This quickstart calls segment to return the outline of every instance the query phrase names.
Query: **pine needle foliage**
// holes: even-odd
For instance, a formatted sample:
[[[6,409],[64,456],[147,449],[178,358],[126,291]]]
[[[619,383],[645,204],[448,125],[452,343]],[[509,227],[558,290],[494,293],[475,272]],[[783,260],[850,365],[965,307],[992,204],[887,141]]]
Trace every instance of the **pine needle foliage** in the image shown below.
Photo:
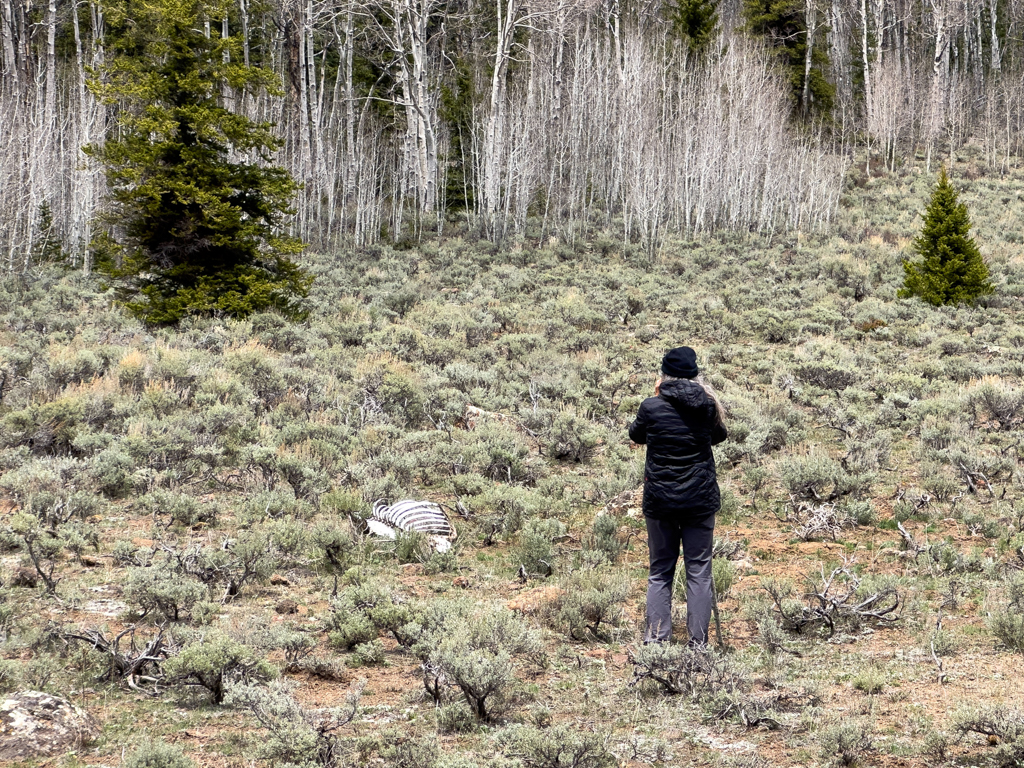
[[[674,35],[685,41],[692,53],[699,53],[707,48],[717,34],[719,21],[718,0],[679,0],[676,4],[668,7],[669,17]]]
[[[106,64],[94,71],[89,86],[105,104],[120,106],[116,127],[103,144],[88,145],[85,151],[104,165],[112,196],[111,233],[97,239],[97,266],[111,276],[126,307],[151,324],[171,324],[190,314],[243,316],[271,308],[290,316],[301,315],[300,299],[306,296],[312,279],[289,258],[304,247],[301,242],[280,232],[298,186],[285,169],[272,165],[272,154],[281,146],[271,123],[251,120],[233,109],[245,93],[280,90],[272,71],[242,64],[241,37],[221,35],[221,22],[232,10],[223,0],[109,0],[104,7],[108,28]]]
[[[905,282],[898,295],[904,298],[915,296],[935,306],[968,303],[993,292],[987,267],[974,240],[969,233],[971,224],[966,205],[959,201],[958,193],[949,180],[945,166],[941,166],[938,182],[926,211],[924,227],[912,246],[913,251],[924,260],[918,263],[904,260]]]
[[[825,74],[831,66],[825,40],[827,30],[824,24],[819,24],[812,42],[810,70],[806,70],[807,47],[811,33],[808,29],[804,2],[800,0],[743,0],[742,13],[748,31],[761,38],[777,53],[790,88],[793,103],[801,114],[823,117],[830,115],[834,105],[835,88],[827,79]],[[806,104],[804,96],[805,71],[807,82]]]

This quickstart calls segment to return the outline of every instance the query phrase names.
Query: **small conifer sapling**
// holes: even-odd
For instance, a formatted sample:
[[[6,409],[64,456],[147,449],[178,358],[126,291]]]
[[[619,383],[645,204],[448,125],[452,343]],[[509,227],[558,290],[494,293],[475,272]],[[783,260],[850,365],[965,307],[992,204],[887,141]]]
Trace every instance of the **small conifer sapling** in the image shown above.
[[[940,170],[939,180],[926,211],[924,226],[920,234],[913,242],[912,251],[923,259],[919,262],[904,261],[905,281],[899,295],[904,298],[916,296],[935,306],[968,303],[982,296],[992,293],[994,289],[989,279],[989,271],[983,260],[977,245],[969,233],[971,225],[966,205],[959,201],[957,192],[950,182],[944,166]]]

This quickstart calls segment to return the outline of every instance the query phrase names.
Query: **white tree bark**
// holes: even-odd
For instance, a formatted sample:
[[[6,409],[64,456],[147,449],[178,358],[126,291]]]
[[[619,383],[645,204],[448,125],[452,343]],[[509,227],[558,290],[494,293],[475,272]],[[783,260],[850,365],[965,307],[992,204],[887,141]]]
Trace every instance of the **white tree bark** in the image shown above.
[[[872,97],[868,42],[868,18],[866,0],[860,0],[861,34],[862,61],[863,67],[863,76],[865,92],[865,102],[867,106],[867,117],[868,125],[871,126],[872,122],[872,107],[873,101]]]
[[[1001,71],[1001,57],[1000,43],[997,31],[997,0],[989,0],[990,31],[991,35],[990,48],[990,67],[993,72],[997,73]]]
[[[55,45],[56,35],[56,0],[48,0],[46,19],[46,27],[47,33],[45,69],[45,98],[43,122],[43,129],[52,135],[56,122],[56,49]]]
[[[347,190],[354,188],[356,176],[356,153],[355,132],[356,128],[355,105],[355,96],[353,78],[353,58],[354,44],[353,40],[354,22],[352,3],[349,2],[345,19],[345,35],[343,48],[344,62],[345,125],[346,167]]]
[[[93,205],[93,170],[89,168],[87,163],[81,162],[74,178],[71,221],[68,231],[69,244],[72,248],[72,261],[77,267],[77,257],[81,254],[83,271],[88,272],[90,266],[87,257],[89,241],[91,237],[91,216]],[[78,16],[77,11],[72,13],[76,63],[76,78],[78,110],[77,121],[77,144],[80,147],[92,142],[90,119],[92,97],[86,86],[86,65]]]
[[[2,40],[4,75],[9,78],[15,87],[19,87],[19,69],[16,55],[14,39],[14,0],[2,0],[0,7],[1,22],[0,36]]]
[[[247,69],[250,65],[249,19],[249,15],[246,0],[239,0],[239,13],[242,37],[243,64]]]
[[[948,88],[949,60],[948,0],[929,0],[933,13],[935,28],[935,42],[932,60],[932,78],[929,102],[929,115],[926,139],[927,143],[927,151],[926,170],[930,172],[932,150],[934,141],[942,132],[945,126],[945,107]]]
[[[235,110],[235,102],[233,90],[225,78],[222,84],[222,99],[227,109]],[[221,23],[221,36],[222,40],[226,40],[230,34],[228,17],[225,13]],[[226,46],[222,54],[222,62],[226,64],[230,63],[230,51]]]
[[[812,66],[814,45],[818,24],[816,0],[805,0],[805,25],[807,30],[804,73],[801,103],[802,111],[805,116],[808,114],[810,106],[810,77]],[[865,66],[865,81],[867,81],[867,71]]]
[[[482,189],[482,208],[485,216],[492,216],[498,209],[500,184],[502,173],[502,159],[505,153],[505,133],[507,74],[514,37],[522,16],[523,0],[507,0],[503,3],[496,2],[497,20],[497,34],[482,155],[481,185]]]
[[[430,64],[428,48],[428,24],[440,0],[391,0],[389,15],[392,28],[386,33],[397,63],[395,75],[397,90],[396,100],[405,114],[406,122],[404,135],[403,156],[408,182],[419,210],[429,213],[436,208],[438,163],[436,129],[436,98],[430,78]]]

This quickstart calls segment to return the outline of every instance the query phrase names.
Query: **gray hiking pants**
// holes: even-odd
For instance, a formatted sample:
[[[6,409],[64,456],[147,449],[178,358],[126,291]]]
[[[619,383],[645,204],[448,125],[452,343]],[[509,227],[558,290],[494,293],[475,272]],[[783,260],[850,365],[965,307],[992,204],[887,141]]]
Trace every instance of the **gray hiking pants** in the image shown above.
[[[710,621],[712,610],[712,557],[715,517],[712,515],[703,520],[682,525],[675,521],[646,517],[650,563],[647,597],[645,642],[667,642],[671,636],[671,608],[674,577],[681,544],[684,558],[687,589],[687,626],[691,644],[703,645],[708,642]]]

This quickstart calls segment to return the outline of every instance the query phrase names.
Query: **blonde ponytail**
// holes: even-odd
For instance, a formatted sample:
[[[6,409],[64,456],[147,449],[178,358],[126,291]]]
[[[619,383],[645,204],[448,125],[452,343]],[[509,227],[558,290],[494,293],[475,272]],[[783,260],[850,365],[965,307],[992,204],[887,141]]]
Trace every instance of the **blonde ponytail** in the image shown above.
[[[714,404],[719,422],[724,425],[725,421],[725,410],[714,389],[711,384],[704,379],[703,375],[698,375],[694,380],[702,387],[709,398]]]

